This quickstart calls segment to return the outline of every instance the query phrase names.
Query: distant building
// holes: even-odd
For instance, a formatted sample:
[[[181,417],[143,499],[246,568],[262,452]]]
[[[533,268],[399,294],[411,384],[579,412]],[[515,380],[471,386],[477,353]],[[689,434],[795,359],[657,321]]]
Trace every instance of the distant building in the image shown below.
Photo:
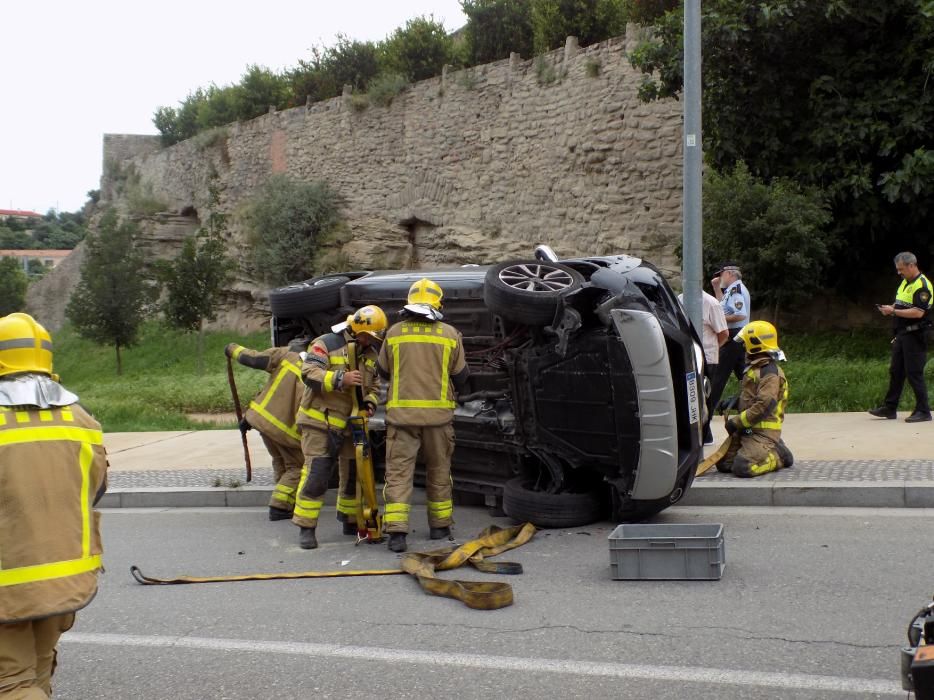
[[[29,260],[34,259],[38,260],[45,266],[49,268],[55,268],[73,251],[69,249],[4,249],[0,249],[0,258],[12,257],[21,260],[23,269],[27,271]]]
[[[25,210],[0,209],[0,221],[4,221],[9,219],[13,219],[23,221],[28,221],[32,219],[42,219],[43,215],[33,211]]]

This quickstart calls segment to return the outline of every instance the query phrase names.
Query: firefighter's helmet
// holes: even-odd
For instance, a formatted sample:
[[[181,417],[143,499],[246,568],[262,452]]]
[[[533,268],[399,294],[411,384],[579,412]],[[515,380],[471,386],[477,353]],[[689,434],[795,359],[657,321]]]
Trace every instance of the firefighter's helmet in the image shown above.
[[[778,342],[778,335],[775,326],[768,322],[759,320],[748,323],[736,334],[735,341],[743,343],[747,354],[770,353],[781,353]]]
[[[385,334],[388,323],[386,315],[380,307],[373,305],[369,305],[360,308],[352,315],[348,317],[347,321],[348,327],[352,334],[356,336],[362,334],[366,334],[378,341],[382,340]]]
[[[24,372],[35,372],[52,376],[52,344],[50,333],[30,315],[23,313],[13,313],[0,318],[0,376]]]
[[[425,305],[437,310],[442,309],[442,302],[443,292],[440,286],[433,281],[427,278],[422,278],[411,285],[408,293],[407,302],[408,305]]]

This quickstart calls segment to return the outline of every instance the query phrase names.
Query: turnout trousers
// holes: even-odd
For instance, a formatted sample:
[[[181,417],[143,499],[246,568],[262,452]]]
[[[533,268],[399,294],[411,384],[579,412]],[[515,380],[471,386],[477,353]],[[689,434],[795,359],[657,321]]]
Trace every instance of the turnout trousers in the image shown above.
[[[300,481],[304,458],[301,448],[282,445],[261,432],[261,437],[272,459],[272,465],[276,482],[269,504],[270,507],[292,513],[295,503],[296,489]]]
[[[436,528],[448,527],[452,524],[453,502],[452,498],[451,461],[454,445],[454,429],[452,423],[438,426],[387,426],[386,467],[384,494],[385,507],[384,526],[386,532],[407,533],[409,529],[409,514],[416,460],[420,450],[426,469],[426,490],[429,527]]]
[[[763,431],[753,431],[748,434],[734,434],[729,449],[717,466],[718,472],[731,473],[739,477],[755,477],[778,470],[786,466],[786,460],[790,459],[790,452],[781,441],[780,431],[767,431],[776,435],[777,439]]]
[[[339,478],[337,505],[337,519],[342,522],[355,519],[357,505],[356,492],[356,469],[353,443],[348,433],[344,433],[314,428],[302,427],[302,448],[305,460],[297,490],[292,522],[301,527],[312,528],[316,527],[335,462],[338,462]]]
[[[41,619],[9,624],[0,624],[0,697],[4,700],[46,700],[51,697],[51,680],[56,664],[56,646],[62,633],[70,629],[75,621],[75,613],[66,613]]]
[[[897,409],[906,378],[914,393],[915,397],[914,412],[930,413],[931,409],[924,377],[924,368],[926,360],[926,342],[923,330],[896,335],[892,345],[890,367],[890,382],[884,401],[885,406],[893,410]]]

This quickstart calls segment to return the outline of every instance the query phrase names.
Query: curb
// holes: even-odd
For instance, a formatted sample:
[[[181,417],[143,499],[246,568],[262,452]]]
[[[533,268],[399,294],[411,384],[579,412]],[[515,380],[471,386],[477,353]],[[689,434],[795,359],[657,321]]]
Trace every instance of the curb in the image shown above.
[[[783,506],[824,507],[915,508],[934,508],[934,481],[876,481],[848,482],[806,481],[756,482],[752,480],[738,480],[734,482],[695,482],[679,504],[693,506]],[[272,486],[246,486],[237,488],[211,487],[163,487],[112,489],[106,493],[98,504],[99,508],[158,508],[251,507],[267,506],[271,496]],[[415,489],[411,505],[424,505],[424,489]],[[333,506],[334,493],[333,488],[324,501]]]

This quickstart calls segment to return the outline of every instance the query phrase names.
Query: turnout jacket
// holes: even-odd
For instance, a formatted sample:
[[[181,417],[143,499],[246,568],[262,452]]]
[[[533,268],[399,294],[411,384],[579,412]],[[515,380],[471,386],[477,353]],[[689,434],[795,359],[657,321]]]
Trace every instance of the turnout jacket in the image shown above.
[[[462,390],[470,373],[466,364],[461,333],[451,326],[442,322],[413,319],[394,324],[388,331],[380,351],[378,365],[380,376],[389,380],[386,409],[386,423],[392,425],[419,426],[435,426],[449,424],[453,419],[455,389]]]
[[[323,430],[328,429],[342,431],[346,428],[348,417],[357,413],[366,404],[377,405],[379,381],[376,370],[376,351],[372,347],[364,349],[348,337],[346,332],[326,334],[317,338],[309,345],[301,370],[304,388],[298,414],[298,424]],[[344,373],[355,369],[361,371],[363,378],[362,387],[343,386],[342,378]],[[357,388],[362,401],[358,399]]]
[[[244,416],[249,424],[274,441],[287,447],[300,448],[301,440],[297,425],[297,414],[304,388],[301,371],[302,360],[299,354],[286,347],[275,347],[262,351],[256,351],[237,345],[232,350],[231,357],[244,366],[266,371],[270,376],[263,388],[252,399]]]
[[[751,357],[744,373],[741,386],[739,422],[742,426],[777,442],[780,438],[783,420],[788,397],[788,385],[784,374],[776,361],[770,355],[758,354]]]
[[[35,406],[0,406],[0,623],[10,623],[76,611],[86,606],[96,594],[98,572],[101,568],[102,547],[99,529],[99,514],[93,507],[105,491],[107,463],[100,425],[77,403],[40,409]]]

